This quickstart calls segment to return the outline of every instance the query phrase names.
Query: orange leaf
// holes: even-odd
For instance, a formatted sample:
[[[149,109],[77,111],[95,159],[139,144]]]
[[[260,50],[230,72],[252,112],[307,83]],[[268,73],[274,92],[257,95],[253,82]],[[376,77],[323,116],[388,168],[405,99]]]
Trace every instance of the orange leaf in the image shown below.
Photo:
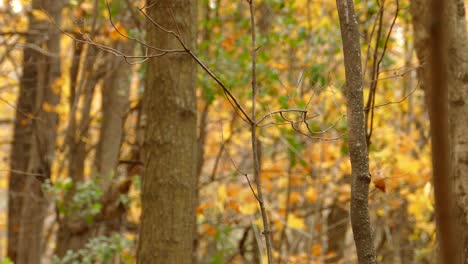
[[[290,197],[290,201],[292,204],[296,204],[297,203],[301,200],[301,195],[297,192],[291,192]]]
[[[206,233],[210,235],[215,235],[217,232],[215,228],[212,226],[207,224],[203,226],[202,232]]]
[[[321,254],[322,249],[321,245],[317,244],[316,244],[312,246],[311,251],[312,255],[315,256],[320,256]]]
[[[230,199],[226,201],[224,205],[225,207],[226,208],[234,210],[236,212],[240,212],[240,208],[239,204],[235,201],[231,199]]]
[[[385,193],[386,191],[386,186],[384,178],[375,178],[373,182],[375,187],[381,191]]]
[[[205,209],[209,208],[210,206],[209,204],[205,203],[201,204],[200,204],[197,209],[196,212],[197,215],[203,215]]]
[[[121,40],[125,41],[128,39],[123,36],[124,35],[128,35],[127,31],[121,24],[117,22],[115,25],[115,27],[113,27],[111,32],[110,34],[110,38],[115,41],[116,40]]]
[[[228,51],[232,51],[234,48],[234,42],[236,38],[234,34],[223,39],[222,43],[221,43],[223,48]]]

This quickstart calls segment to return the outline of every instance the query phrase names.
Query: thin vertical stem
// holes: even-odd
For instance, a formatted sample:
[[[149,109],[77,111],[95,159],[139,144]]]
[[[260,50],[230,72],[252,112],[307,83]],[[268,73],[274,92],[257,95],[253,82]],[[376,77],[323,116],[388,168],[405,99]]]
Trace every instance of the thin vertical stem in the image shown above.
[[[256,37],[255,28],[254,5],[253,0],[247,0],[249,4],[251,21],[251,30],[252,46],[251,50],[252,70],[252,104],[251,127],[251,136],[253,157],[254,171],[254,175],[257,191],[257,195],[258,201],[260,208],[264,227],[263,234],[265,238],[266,247],[267,251],[268,263],[271,264],[272,262],[272,255],[271,232],[267,214],[264,203],[261,180],[260,175],[260,170],[258,152],[258,142],[256,134],[256,129],[257,125],[256,118],[256,98],[258,90],[256,76]]]

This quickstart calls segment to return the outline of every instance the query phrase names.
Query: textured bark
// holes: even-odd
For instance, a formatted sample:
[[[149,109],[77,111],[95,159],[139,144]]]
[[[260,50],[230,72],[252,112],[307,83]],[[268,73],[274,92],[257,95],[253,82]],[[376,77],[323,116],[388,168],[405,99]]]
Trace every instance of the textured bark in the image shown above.
[[[370,179],[368,154],[367,150],[363,100],[363,79],[361,65],[361,57],[358,24],[354,9],[354,5],[352,0],[337,0],[337,6],[339,17],[343,46],[346,82],[345,92],[347,109],[348,139],[348,143],[350,154],[352,173],[351,206],[350,212],[353,234],[358,256],[359,263],[376,263],[376,256],[373,241],[373,234],[371,229],[368,202],[369,187]]]
[[[191,263],[193,243],[194,219],[193,201],[196,189],[197,118],[195,89],[196,81],[196,64],[187,53],[171,53],[148,63],[148,67],[144,100],[144,111],[147,123],[145,131],[144,156],[145,172],[142,179],[142,189],[141,194],[142,208],[141,225],[137,255],[138,263],[153,263],[176,264]],[[163,27],[179,32],[191,51],[195,48],[196,34],[196,11],[197,5],[195,0],[166,0],[160,1],[148,0],[146,5],[151,7],[147,9],[148,15]],[[152,23],[148,22],[147,27],[147,42],[151,45],[156,47],[172,49],[180,47],[176,39],[172,36],[156,28]]]
[[[448,55],[448,75],[449,123],[451,152],[450,153],[450,159],[452,163],[451,174],[453,178],[454,188],[456,196],[456,218],[458,222],[456,232],[460,236],[458,242],[462,247],[460,254],[460,263],[468,264],[468,137],[466,133],[468,130],[468,122],[466,122],[468,114],[468,42],[466,28],[465,6],[463,0],[450,0],[448,7],[449,18]]]
[[[457,220],[456,228],[457,240],[456,244],[462,248],[455,247],[450,249],[458,252],[446,255],[456,258],[456,263],[468,263],[468,162],[468,141],[466,134],[468,127],[466,120],[468,113],[468,105],[466,101],[468,97],[468,49],[464,1],[454,0],[447,1],[446,7],[447,23],[444,27],[447,46],[444,48],[447,56],[447,68],[443,68],[434,70],[429,67],[430,50],[426,43],[432,43],[431,34],[431,20],[433,16],[430,12],[430,2],[426,0],[411,0],[411,10],[412,14],[415,46],[419,61],[424,65],[417,74],[426,93],[427,102],[431,102],[434,85],[434,73],[446,73],[445,77],[448,88],[448,127],[450,150],[450,155],[440,158],[445,159],[450,158],[447,162],[451,161],[450,176],[452,180],[451,186],[455,193],[456,212],[453,218]],[[432,118],[433,113],[440,114],[442,107],[437,105],[437,110],[429,112]],[[443,201],[441,205],[446,209],[448,200],[442,197]],[[440,129],[442,126],[436,126],[431,129]],[[436,62],[436,66],[440,66],[440,62]],[[449,175],[446,171],[445,175]]]
[[[27,35],[26,43],[37,46],[47,51],[49,55],[45,55],[33,49],[25,49],[23,55],[23,75],[20,81],[20,87],[17,106],[10,165],[12,170],[9,183],[8,240],[8,257],[16,263],[41,263],[42,228],[47,209],[47,201],[43,195],[41,186],[45,179],[49,178],[54,154],[58,116],[54,108],[59,102],[60,87],[55,86],[55,83],[60,76],[60,34],[56,27],[51,27],[47,21],[38,21],[33,15],[29,15],[29,29],[44,33],[37,35]],[[32,8],[46,11],[60,26],[62,5],[49,0],[32,0]]]

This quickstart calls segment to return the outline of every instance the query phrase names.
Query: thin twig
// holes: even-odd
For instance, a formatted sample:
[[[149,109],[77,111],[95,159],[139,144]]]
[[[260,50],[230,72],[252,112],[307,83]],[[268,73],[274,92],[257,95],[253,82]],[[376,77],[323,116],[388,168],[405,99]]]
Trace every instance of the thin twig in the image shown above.
[[[271,264],[273,260],[272,255],[272,248],[270,224],[268,218],[263,197],[262,187],[260,173],[260,165],[258,147],[258,140],[256,134],[257,125],[256,116],[256,98],[258,91],[256,69],[256,53],[257,51],[256,42],[254,3],[253,0],[247,0],[250,12],[251,32],[251,52],[252,74],[252,96],[251,133],[252,149],[254,169],[254,173],[257,190],[256,198],[257,198],[260,208],[263,224],[263,236],[264,234],[267,253],[268,263]],[[280,110],[279,114],[282,116],[282,111]],[[302,110],[306,113],[308,111]],[[248,181],[250,187],[250,181]],[[253,192],[252,186],[251,188]]]
[[[237,100],[232,94],[223,82],[203,63],[187,46],[181,38],[182,37],[175,32],[167,29],[163,27],[150,17],[142,10],[146,7],[138,9],[145,17],[149,21],[155,26],[162,31],[169,34],[173,35],[186,52],[196,61],[198,65],[202,67],[205,72],[221,87],[228,100],[233,107],[238,112],[241,119],[250,124],[252,124],[252,121],[246,112]]]
[[[276,114],[290,112],[294,112],[303,114],[307,114],[307,110],[301,109],[279,109],[281,110],[276,110],[269,113],[265,115],[256,122],[256,126],[257,126],[263,122],[266,119],[271,116]]]

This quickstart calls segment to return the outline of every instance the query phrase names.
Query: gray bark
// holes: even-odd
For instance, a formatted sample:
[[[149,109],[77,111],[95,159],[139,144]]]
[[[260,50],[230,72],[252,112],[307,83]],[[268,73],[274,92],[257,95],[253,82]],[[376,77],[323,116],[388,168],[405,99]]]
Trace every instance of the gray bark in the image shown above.
[[[343,44],[346,84],[345,92],[347,109],[348,139],[352,171],[351,207],[350,212],[353,234],[358,256],[359,263],[376,263],[376,255],[373,243],[373,233],[371,228],[368,204],[369,185],[370,181],[369,166],[366,138],[363,98],[363,80],[361,64],[360,38],[358,28],[358,24],[352,0],[337,0],[337,6],[340,22],[341,33]]]

